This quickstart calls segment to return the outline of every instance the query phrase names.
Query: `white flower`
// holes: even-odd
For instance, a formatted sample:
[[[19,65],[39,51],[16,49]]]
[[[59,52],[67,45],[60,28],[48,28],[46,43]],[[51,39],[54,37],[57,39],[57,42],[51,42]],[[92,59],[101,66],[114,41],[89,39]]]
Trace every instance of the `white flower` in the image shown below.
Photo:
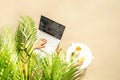
[[[82,43],[72,43],[70,47],[69,47],[67,51],[66,60],[68,63],[74,61],[75,62],[79,62],[83,64],[81,66],[80,69],[84,69],[89,66],[92,61],[93,58],[92,53],[89,47]]]

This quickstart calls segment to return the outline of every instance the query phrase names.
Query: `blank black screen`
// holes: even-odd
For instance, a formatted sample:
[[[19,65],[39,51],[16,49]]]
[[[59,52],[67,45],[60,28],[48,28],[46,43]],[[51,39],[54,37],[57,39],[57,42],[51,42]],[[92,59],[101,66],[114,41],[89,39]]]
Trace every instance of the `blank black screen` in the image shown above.
[[[62,25],[44,16],[41,16],[40,20],[39,29],[40,30],[41,30],[51,35],[57,37],[55,38],[61,39],[65,28],[66,27]]]

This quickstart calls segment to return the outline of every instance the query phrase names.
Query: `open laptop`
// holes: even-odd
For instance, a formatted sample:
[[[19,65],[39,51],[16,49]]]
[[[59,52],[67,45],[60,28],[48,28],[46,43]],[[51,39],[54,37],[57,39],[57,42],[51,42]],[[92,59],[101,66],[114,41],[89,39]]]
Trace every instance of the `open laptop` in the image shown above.
[[[42,48],[40,51],[51,54],[55,52],[56,49],[59,44],[62,37],[63,33],[65,29],[65,26],[54,21],[44,16],[41,16],[39,26],[38,34],[38,38],[42,38],[47,39],[47,43],[45,44],[45,48]]]

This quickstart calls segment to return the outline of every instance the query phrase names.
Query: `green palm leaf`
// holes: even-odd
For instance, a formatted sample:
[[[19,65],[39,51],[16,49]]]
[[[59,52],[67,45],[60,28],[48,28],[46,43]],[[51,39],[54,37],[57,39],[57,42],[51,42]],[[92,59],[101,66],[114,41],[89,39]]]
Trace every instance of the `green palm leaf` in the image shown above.
[[[11,80],[16,79],[14,80],[18,79],[17,80],[19,79],[17,75],[19,75],[18,71],[16,70],[17,66],[15,63],[16,59],[12,59],[12,55],[15,54],[14,45],[13,37],[11,33],[11,30],[5,30],[7,29],[3,30],[2,34],[0,36],[0,80]]]
[[[59,54],[59,55],[55,53],[52,57],[48,55],[46,56],[48,57],[40,58],[39,59],[39,65],[41,68],[42,75],[42,79],[40,80],[80,80],[81,75],[80,77],[81,72],[80,74],[81,69],[80,71],[79,67],[81,66],[77,65],[73,64],[74,63],[69,64],[65,62],[65,55],[64,58],[63,58],[62,54],[65,54],[63,53]]]
[[[33,62],[34,61],[30,58],[32,58],[34,54],[33,49],[33,45],[36,39],[37,32],[34,22],[32,18],[28,16],[27,17],[23,16],[21,17],[20,18],[20,19],[17,31],[16,32],[15,40],[16,42],[16,49],[18,57],[20,67],[19,67],[21,75],[22,74],[24,74],[24,77],[23,78],[27,80],[29,80],[31,75],[32,75],[32,66],[33,66],[32,64],[36,63],[35,61]]]

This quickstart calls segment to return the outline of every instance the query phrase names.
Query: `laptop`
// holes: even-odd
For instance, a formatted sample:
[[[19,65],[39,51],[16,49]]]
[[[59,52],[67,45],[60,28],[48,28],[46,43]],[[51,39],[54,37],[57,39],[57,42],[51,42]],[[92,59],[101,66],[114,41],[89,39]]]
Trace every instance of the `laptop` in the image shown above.
[[[59,23],[48,18],[44,16],[41,16],[39,26],[38,35],[38,39],[41,38],[43,38],[47,40],[47,43],[45,44],[45,48],[40,49],[41,52],[52,54],[54,53],[61,40],[63,33],[65,29],[65,26]]]

